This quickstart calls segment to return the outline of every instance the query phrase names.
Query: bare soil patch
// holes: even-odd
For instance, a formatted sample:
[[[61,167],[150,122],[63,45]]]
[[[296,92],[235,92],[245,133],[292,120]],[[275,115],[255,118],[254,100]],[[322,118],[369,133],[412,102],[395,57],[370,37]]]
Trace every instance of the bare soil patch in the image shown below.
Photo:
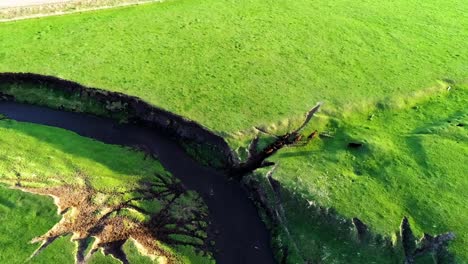
[[[43,188],[36,188],[20,187],[21,190],[35,194],[52,196],[63,219],[46,233],[33,239],[32,243],[41,243],[40,247],[33,253],[32,258],[39,254],[60,237],[70,235],[77,244],[76,263],[87,263],[93,254],[100,250],[107,255],[111,255],[123,263],[128,263],[128,259],[122,247],[127,240],[135,241],[142,253],[158,259],[164,263],[179,263],[183,262],[163,245],[190,245],[201,251],[205,251],[207,238],[205,230],[207,216],[199,199],[192,205],[188,205],[182,202],[183,197],[187,194],[186,190],[180,182],[160,176],[156,176],[157,181],[151,183],[147,182],[127,193],[114,193],[106,194],[95,191],[87,183],[85,186],[71,185]],[[139,221],[129,216],[128,211],[136,211],[148,216],[147,220]],[[149,202],[162,205],[156,210],[150,210],[141,206],[140,202]],[[131,197],[115,203],[116,195]],[[87,250],[91,244],[91,250]]]

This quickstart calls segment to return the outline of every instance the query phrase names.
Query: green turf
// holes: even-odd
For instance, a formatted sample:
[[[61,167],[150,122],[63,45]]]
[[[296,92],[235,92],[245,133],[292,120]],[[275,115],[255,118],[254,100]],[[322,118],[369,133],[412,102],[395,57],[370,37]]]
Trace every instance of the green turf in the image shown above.
[[[446,1],[438,0],[427,2],[401,0],[389,2],[361,1],[274,1],[244,0],[240,1],[190,0],[177,0],[143,6],[0,24],[0,71],[26,71],[53,75],[90,85],[139,96],[157,105],[197,121],[219,132],[234,132],[247,129],[254,125],[274,123],[303,113],[318,101],[325,101],[332,110],[358,107],[363,103],[395,94],[403,95],[431,86],[438,80],[447,78],[458,81],[466,79],[468,50],[464,48],[467,38],[466,15],[468,8],[463,0]]]
[[[141,181],[151,182],[155,173],[170,177],[159,162],[149,159],[144,159],[144,154],[118,146],[104,144],[61,129],[7,120],[0,120],[0,180],[0,200],[0,229],[1,263],[24,263],[40,245],[29,243],[34,238],[43,234],[61,220],[50,197],[35,195],[10,188],[20,183],[22,187],[33,187],[39,189],[45,187],[69,185],[82,186],[86,183],[97,194],[92,198],[98,203],[108,195],[112,197],[102,206],[108,206],[128,199]],[[32,259],[32,263],[73,263],[76,249],[75,243],[70,242],[70,235],[60,238]],[[192,247],[169,249],[187,263],[211,263],[210,257],[197,255]],[[97,253],[89,263],[115,263],[114,258]],[[127,245],[129,259],[140,262],[144,257]],[[149,203],[140,205],[151,212],[161,207],[157,199]],[[186,205],[195,206],[196,195],[189,193],[182,202]],[[135,212],[128,211],[127,215],[143,221],[147,219],[143,215],[140,219]]]
[[[23,263],[30,258],[31,254],[37,249],[38,245],[30,243],[33,238],[44,233],[60,220],[55,207],[51,198],[47,197],[34,195],[17,190],[13,190],[3,185],[0,185],[0,224],[0,244],[1,248],[0,263]],[[61,238],[36,257],[31,259],[30,263],[44,264],[53,263],[73,263],[75,247],[74,243],[70,242],[70,236]],[[97,259],[89,263],[107,263],[112,259],[109,257],[105,257],[98,253]],[[129,251],[127,252],[130,260],[142,258],[138,251]]]
[[[133,152],[118,146],[111,146],[70,133],[63,130],[25,123],[20,123],[8,120],[0,121],[0,132],[4,135],[0,138],[2,163],[0,163],[0,170],[2,174],[1,180],[16,180],[19,172],[21,180],[31,180],[33,185],[46,186],[60,185],[64,183],[77,183],[77,173],[84,173],[94,189],[104,191],[115,190],[124,191],[144,179],[150,179],[153,174],[157,172],[168,175],[160,163],[151,161],[150,159],[144,160],[144,154]]]
[[[59,216],[51,198],[33,195],[16,190],[9,189],[3,185],[0,185],[0,247],[2,248],[0,258],[0,263],[24,263],[36,249],[37,245],[28,243],[35,237],[44,233],[60,220]],[[70,263],[73,259],[73,254],[74,247],[70,247],[67,243],[57,243],[56,247],[51,248],[46,252],[51,254],[48,259],[63,263]],[[42,263],[39,258],[36,263]],[[51,256],[58,255],[55,259]]]
[[[281,151],[270,160],[278,163],[278,167],[274,175],[293,196],[325,206],[334,208],[345,218],[357,217],[369,225],[372,231],[390,237],[399,231],[399,226],[403,216],[408,216],[419,238],[425,232],[433,235],[453,231],[457,236],[449,249],[458,256],[458,263],[468,262],[468,230],[465,223],[468,218],[467,193],[468,181],[465,176],[468,160],[468,132],[466,126],[468,122],[468,90],[466,86],[457,86],[448,91],[444,89],[435,94],[414,100],[401,107],[384,107],[368,108],[366,113],[350,115],[342,119],[319,116],[316,123],[310,126],[310,130],[317,128],[324,133],[331,134],[332,138],[324,137],[313,141],[309,145],[288,148]],[[319,228],[320,224],[310,223],[311,215],[304,212],[306,203],[298,204],[286,199],[286,203],[289,226],[305,256],[311,257],[313,253],[309,248],[316,243],[326,241],[331,231],[323,234],[314,230]],[[348,147],[348,142],[360,142],[364,144],[361,148],[353,149]],[[310,236],[303,234],[318,234],[315,240]],[[356,252],[352,246],[347,253]]]

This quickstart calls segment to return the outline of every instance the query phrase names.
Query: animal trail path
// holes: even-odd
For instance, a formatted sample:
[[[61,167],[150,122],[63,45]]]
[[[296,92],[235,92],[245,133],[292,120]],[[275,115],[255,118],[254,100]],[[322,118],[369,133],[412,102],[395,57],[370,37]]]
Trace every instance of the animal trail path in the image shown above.
[[[62,3],[69,2],[73,0],[0,0],[0,8],[20,7],[30,6],[47,4]]]

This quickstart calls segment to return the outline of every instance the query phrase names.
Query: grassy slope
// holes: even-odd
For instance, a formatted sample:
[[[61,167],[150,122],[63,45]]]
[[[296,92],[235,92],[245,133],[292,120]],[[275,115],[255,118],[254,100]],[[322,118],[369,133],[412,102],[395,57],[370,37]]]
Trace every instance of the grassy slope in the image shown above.
[[[83,184],[81,178],[76,175],[85,175],[93,188],[101,193],[112,191],[127,191],[140,180],[151,180],[155,172],[167,174],[161,164],[150,159],[144,160],[142,154],[116,146],[108,145],[75,135],[76,134],[59,129],[25,123],[20,123],[4,119],[0,124],[0,182],[5,182],[6,186],[0,184],[0,220],[2,224],[0,228],[0,245],[8,245],[1,248],[0,262],[14,262],[23,263],[34,251],[39,245],[28,243],[33,238],[43,234],[60,220],[57,211],[50,198],[30,194],[6,188],[15,182],[19,174],[23,185],[39,187],[67,184]],[[60,239],[33,259],[33,263],[72,263],[74,258],[75,245],[69,241],[69,236]],[[203,263],[208,260],[194,254],[192,250],[185,248],[176,251],[182,256],[198,263]],[[111,257],[105,257],[99,252],[93,259],[92,263],[114,263]],[[142,257],[134,250],[129,250],[129,258],[141,261]]]
[[[62,130],[24,123],[19,123],[7,120],[0,123],[0,131],[3,135],[0,139],[0,143],[3,147],[0,153],[2,160],[0,167],[2,174],[1,180],[9,179],[13,180],[17,178],[17,173],[21,174],[21,180],[31,180],[33,185],[42,186],[60,185],[64,183],[75,183],[77,173],[85,173],[93,188],[100,191],[107,191],[111,190],[124,191],[142,179],[150,179],[154,172],[164,172],[164,168],[157,162],[145,161],[142,154],[134,154],[130,151],[117,146],[110,146],[78,136],[74,133],[66,132]]]
[[[0,71],[26,71],[54,75],[99,87],[120,91],[139,96],[155,104],[200,122],[216,131],[233,132],[246,129],[254,125],[267,124],[303,113],[317,101],[326,101],[331,109],[338,109],[395,94],[405,94],[432,85],[436,80],[447,78],[459,81],[466,78],[468,50],[464,48],[467,36],[466,17],[467,8],[463,1],[449,1],[437,0],[424,3],[400,0],[386,3],[369,1],[257,1],[179,0],[130,8],[0,24]]]
[[[345,218],[358,217],[370,226],[373,231],[390,236],[398,231],[402,216],[408,216],[419,237],[424,233],[437,234],[452,231],[458,236],[451,246],[452,251],[458,254],[458,264],[467,262],[468,229],[465,223],[468,218],[467,194],[468,182],[465,176],[468,162],[468,132],[466,126],[468,122],[468,87],[459,86],[447,92],[445,89],[436,94],[414,100],[410,103],[399,108],[380,108],[368,109],[367,113],[351,115],[344,119],[321,120],[324,122],[315,124],[320,130],[334,134],[334,138],[322,138],[305,147],[296,147],[283,150],[271,159],[279,164],[275,175],[290,192],[308,201],[316,201],[322,205],[335,208]],[[290,228],[298,240],[297,244],[302,246],[303,252],[309,258],[312,254],[311,248],[318,240],[330,247],[328,234],[314,231],[318,224],[311,224],[309,215],[296,213],[306,210],[295,203],[286,201]],[[365,142],[361,149],[351,149],[346,145],[350,142]],[[314,242],[302,234],[316,233],[319,239]],[[351,245],[344,254],[351,255],[357,251]]]

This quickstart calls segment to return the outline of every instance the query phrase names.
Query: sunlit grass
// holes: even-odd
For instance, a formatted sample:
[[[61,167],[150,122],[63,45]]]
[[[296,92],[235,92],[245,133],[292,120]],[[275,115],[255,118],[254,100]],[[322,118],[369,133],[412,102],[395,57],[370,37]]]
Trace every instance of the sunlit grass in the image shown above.
[[[332,136],[317,139],[305,147],[294,147],[283,150],[271,159],[279,164],[275,176],[293,195],[320,205],[333,208],[346,218],[358,217],[372,228],[373,232],[382,234],[390,237],[399,232],[399,226],[403,216],[408,216],[419,236],[424,232],[434,235],[450,231],[454,232],[457,237],[450,247],[452,252],[458,255],[460,264],[467,259],[468,231],[464,223],[468,216],[467,197],[468,181],[464,176],[467,168],[468,134],[466,127],[468,120],[468,112],[466,108],[468,101],[468,91],[466,86],[458,86],[448,91],[444,89],[423,99],[417,100],[403,108],[373,108],[362,114],[350,115],[345,119],[331,119],[314,127]],[[304,255],[311,251],[306,249],[311,246],[307,241],[316,226],[308,221],[308,213],[300,214],[304,209],[298,208],[294,202],[287,202],[290,206],[288,211],[291,218],[289,226],[301,240],[298,244],[304,248]],[[364,146],[355,149],[348,147],[349,142],[362,142]],[[324,239],[315,240],[311,239],[312,244]]]
[[[199,122],[218,132],[233,132],[298,116],[320,101],[324,101],[328,108],[337,110],[366,101],[378,100],[391,95],[406,95],[432,85],[444,78],[460,81],[466,79],[468,51],[465,47],[467,30],[464,26],[467,9],[464,1],[405,1],[381,2],[332,1],[326,2],[302,0],[292,2],[247,0],[238,1],[192,0],[179,0],[135,7],[0,24],[0,71],[25,71],[52,75],[94,86],[138,96],[154,104]]]

